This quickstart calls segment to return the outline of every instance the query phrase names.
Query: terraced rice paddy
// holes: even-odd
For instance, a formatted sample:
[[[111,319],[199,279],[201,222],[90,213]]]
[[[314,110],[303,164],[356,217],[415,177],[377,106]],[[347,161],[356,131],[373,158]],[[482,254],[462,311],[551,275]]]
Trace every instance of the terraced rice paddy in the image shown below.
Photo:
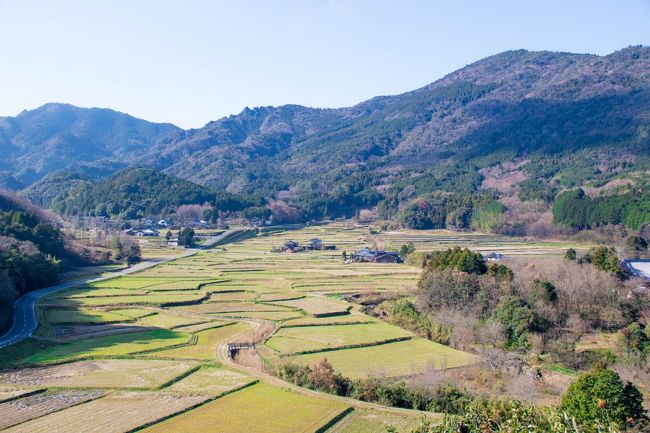
[[[358,378],[370,375],[393,377],[407,376],[421,373],[431,369],[440,369],[460,367],[472,364],[478,361],[477,356],[419,338],[415,338],[411,340],[367,347],[341,350],[319,353],[300,355],[293,358],[298,362],[309,364],[314,364],[326,357],[335,369],[352,378]]]
[[[205,394],[213,396],[222,394],[229,391],[239,388],[254,381],[254,379],[250,377],[240,373],[212,366],[208,366],[193,373],[172,385],[169,390],[181,393],[198,394]]]
[[[347,314],[351,306],[343,303],[334,301],[327,298],[310,296],[308,297],[292,300],[272,302],[275,305],[280,305],[304,310],[305,312],[314,316],[340,315]]]
[[[124,355],[145,351],[159,349],[180,344],[187,343],[191,340],[191,334],[160,329],[156,330],[80,340],[53,346],[37,352],[19,360],[18,363],[40,363],[60,361],[88,357],[94,357]]]
[[[121,314],[117,311],[113,312],[99,310],[83,309],[47,309],[45,313],[47,322],[51,324],[87,324],[102,323],[104,324],[122,322],[131,320],[132,318],[127,315]]]
[[[376,322],[377,320],[363,314],[352,313],[348,315],[323,317],[317,317],[307,316],[289,320],[283,322],[283,327],[304,326],[319,326],[333,324],[362,323]]]
[[[16,367],[0,372],[0,423],[14,432],[119,432],[145,428],[150,432],[313,432],[328,424],[328,432],[363,433],[384,432],[389,425],[408,432],[419,423],[420,413],[397,411],[376,411],[358,403],[286,389],[260,372],[242,371],[220,358],[218,347],[228,342],[256,341],[258,351],[270,365],[285,358],[309,365],[327,358],[338,372],[353,378],[375,375],[398,378],[430,370],[461,367],[478,362],[477,356],[419,338],[404,330],[361,313],[359,307],[340,300],[339,294],[367,291],[413,293],[421,270],[407,265],[381,264],[342,264],[341,255],[368,245],[368,228],[340,223],[291,231],[264,231],[257,236],[245,235],[237,242],[159,265],[141,272],[55,293],[39,301],[40,339],[30,339],[0,350],[0,364]],[[381,240],[388,249],[412,241],[421,252],[458,245],[507,254],[561,254],[566,244],[530,244],[524,240],[467,233],[406,231],[382,233]],[[338,249],[291,254],[271,253],[271,249],[289,239],[304,243],[315,236]],[[585,347],[598,345],[584,339]],[[29,368],[19,368],[24,364],[40,364]],[[115,335],[92,336],[105,331]],[[16,407],[30,408],[17,413]]]
[[[22,432],[33,431],[20,424],[30,420],[36,418],[76,405],[95,399],[101,396],[103,392],[95,390],[86,391],[74,390],[68,391],[60,391],[40,393],[0,404],[0,413],[3,415],[0,418],[0,429],[16,426],[17,430]]]
[[[76,362],[44,367],[5,372],[0,374],[0,386],[13,385],[18,385],[34,387],[79,388],[152,388],[157,387],[187,372],[199,364],[185,361],[175,361],[132,359],[102,359]]]
[[[298,433],[312,433],[325,425],[338,414],[346,409],[346,405],[330,400],[314,397],[308,397],[300,394],[264,384],[257,384],[213,401],[198,408],[152,426],[144,431],[148,433],[186,433],[214,431],[217,425],[219,433],[283,433],[287,432]]]
[[[267,346],[283,354],[297,353],[311,351],[321,351],[355,345],[371,345],[390,340],[412,337],[412,334],[400,328],[383,323],[335,325],[312,327],[297,327],[281,328],[266,342]]]
[[[195,317],[185,317],[164,312],[160,312],[141,318],[139,321],[140,325],[165,328],[176,328],[184,326],[193,325],[206,322],[205,318],[202,320]]]
[[[155,392],[116,392],[103,397],[40,417],[9,428],[5,432],[18,433],[86,432],[109,433],[122,433],[181,411],[205,401],[207,396],[194,396]]]
[[[408,415],[402,414],[373,411],[374,410],[355,409],[329,429],[326,429],[327,433],[385,433],[390,426],[394,428],[399,432],[411,432],[421,424],[421,416]]]
[[[196,343],[183,346],[171,349],[148,353],[148,356],[152,356],[165,358],[184,359],[211,360],[215,358],[215,349],[217,345],[231,339],[238,334],[243,332],[249,329],[249,325],[245,323],[234,324],[206,330],[196,333]]]
[[[84,307],[95,306],[136,305],[159,306],[176,303],[190,303],[199,301],[205,297],[204,293],[191,294],[171,295],[157,292],[151,294],[143,295],[111,296],[74,298],[58,298],[46,299],[42,304],[49,305],[69,307],[75,306]]]

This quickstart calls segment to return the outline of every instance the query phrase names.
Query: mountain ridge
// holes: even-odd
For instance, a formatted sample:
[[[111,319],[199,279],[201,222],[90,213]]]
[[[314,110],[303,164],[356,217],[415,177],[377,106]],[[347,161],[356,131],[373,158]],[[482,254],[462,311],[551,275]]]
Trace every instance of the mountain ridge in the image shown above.
[[[26,153],[10,161],[11,167],[0,167],[0,171],[26,184],[63,167],[61,161],[77,148],[81,149],[68,164],[83,165],[105,163],[130,166],[150,166],[177,177],[227,192],[285,199],[302,208],[330,209],[334,205],[353,213],[355,206],[374,206],[380,201],[398,203],[451,186],[446,179],[451,176],[477,194],[483,169],[509,161],[556,158],[580,153],[596,167],[598,151],[618,162],[621,151],[643,161],[650,150],[650,136],[647,119],[650,108],[650,47],[629,47],[604,56],[544,51],[512,50],[481,59],[420,88],[397,95],[378,96],[346,108],[312,108],[294,104],[246,108],[238,114],[223,117],[196,129],[184,130],[171,125],[149,123],[120,113],[103,111],[104,117],[77,114],[68,129],[49,129],[46,121],[29,125],[17,141],[6,124],[13,121],[0,117],[0,152],[10,156],[27,146],[27,137],[48,138],[35,144],[37,156]],[[526,168],[528,180],[536,179],[543,188],[555,191],[570,184],[539,170],[537,165]],[[99,123],[98,133],[88,130]],[[570,176],[558,168],[558,176]]]

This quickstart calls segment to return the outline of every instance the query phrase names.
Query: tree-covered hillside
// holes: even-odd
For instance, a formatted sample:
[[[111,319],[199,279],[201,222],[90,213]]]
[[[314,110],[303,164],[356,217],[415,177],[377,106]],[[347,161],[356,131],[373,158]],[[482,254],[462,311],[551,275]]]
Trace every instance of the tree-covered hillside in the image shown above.
[[[216,190],[286,202],[311,218],[351,216],[363,209],[377,206],[381,216],[412,226],[446,226],[475,227],[509,233],[522,233],[539,221],[551,225],[551,207],[557,195],[566,189],[584,188],[590,197],[618,195],[623,186],[640,191],[646,187],[640,179],[649,165],[650,135],[646,114],[650,111],[650,47],[630,47],[605,56],[550,52],[509,51],[477,61],[425,87],[399,95],[376,97],[349,108],[317,109],[293,105],[254,108],[211,122],[199,129],[183,130],[167,125],[151,124],[114,112],[52,104],[14,117],[0,119],[0,170],[27,184],[57,168],[90,161],[133,166],[152,166],[169,174]],[[25,194],[45,205],[62,191],[85,189],[67,177],[60,183],[48,179]],[[103,204],[101,200],[89,199],[87,191],[73,199],[85,203],[80,210]],[[129,212],[129,205],[123,202],[115,212]],[[60,209],[70,212],[70,205],[58,201]],[[587,225],[592,226],[609,222],[597,219]]]
[[[27,202],[9,193],[0,191],[0,329],[2,329],[9,318],[14,299],[25,292],[56,283],[61,268],[74,262],[78,262],[79,258],[67,250],[62,233],[48,214]]]
[[[164,174],[154,169],[136,168],[124,170],[106,178],[95,181],[89,180],[80,183],[67,194],[58,195],[52,202],[52,209],[64,215],[86,215],[128,219],[135,219],[172,213],[179,206],[189,204],[219,203],[224,210],[240,210],[252,204],[228,193],[217,193],[209,189],[185,180]]]
[[[135,155],[146,151],[150,145],[178,128],[172,125],[151,123],[113,110],[96,108],[81,108],[66,104],[51,103],[31,111],[24,111],[15,117],[0,117],[0,171],[10,172],[17,179],[29,185],[52,171],[75,166],[79,164],[106,159],[127,162]]]

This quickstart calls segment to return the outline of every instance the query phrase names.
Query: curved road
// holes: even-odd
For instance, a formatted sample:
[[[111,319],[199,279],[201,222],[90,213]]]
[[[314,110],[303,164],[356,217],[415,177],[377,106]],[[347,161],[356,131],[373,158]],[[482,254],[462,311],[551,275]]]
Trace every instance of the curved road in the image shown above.
[[[186,250],[183,254],[168,258],[151,260],[142,262],[124,270],[120,271],[101,277],[89,277],[67,282],[33,291],[27,293],[16,300],[14,306],[13,325],[4,335],[0,336],[0,348],[5,347],[18,342],[32,335],[38,325],[35,312],[35,303],[42,297],[48,294],[64,289],[74,287],[78,285],[106,280],[148,269],[159,264],[190,256],[194,254],[200,249],[207,249],[211,247],[219,241],[233,234],[236,230],[228,230],[216,236],[211,237],[205,244],[198,248]]]
[[[0,348],[16,343],[32,335],[38,325],[35,312],[35,303],[42,297],[46,295],[60,290],[74,287],[83,284],[106,280],[129,274],[147,269],[159,264],[185,257],[195,254],[199,250],[195,249],[188,249],[181,255],[168,258],[145,261],[137,264],[129,268],[100,277],[88,277],[63,283],[29,292],[25,294],[16,300],[14,306],[13,324],[9,331],[0,337]]]

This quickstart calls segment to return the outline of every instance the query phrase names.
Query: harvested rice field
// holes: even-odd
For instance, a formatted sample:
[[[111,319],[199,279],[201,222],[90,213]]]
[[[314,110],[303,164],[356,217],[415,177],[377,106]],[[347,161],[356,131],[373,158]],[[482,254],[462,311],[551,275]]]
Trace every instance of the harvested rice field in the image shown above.
[[[294,361],[309,364],[314,364],[326,357],[336,370],[349,377],[358,378],[373,375],[383,377],[398,377],[419,374],[431,369],[440,369],[460,367],[476,363],[478,359],[475,355],[419,338],[409,340],[367,347],[340,350],[295,356]]]
[[[20,424],[35,418],[42,417],[48,414],[76,405],[98,398],[103,395],[103,391],[93,390],[72,390],[68,391],[60,391],[40,393],[4,403],[0,403],[0,429],[17,426],[18,431],[26,432],[31,431],[28,427]]]
[[[156,392],[114,392],[103,397],[40,417],[9,428],[5,431],[13,433],[37,433],[70,432],[123,433],[174,414],[201,403],[206,400],[206,396],[195,396]]]
[[[204,394],[214,396],[239,388],[254,381],[254,379],[241,373],[212,366],[202,368],[179,381],[173,384],[168,390],[181,393],[196,394]]]
[[[27,388],[12,386],[4,386],[0,384],[0,403],[15,399],[24,396],[42,391],[41,389],[37,388]]]
[[[16,385],[36,387],[77,388],[155,388],[187,372],[199,364],[186,361],[176,361],[133,359],[99,359],[21,370],[0,372],[0,386]]]
[[[336,223],[293,230],[262,229],[256,237],[250,233],[236,242],[161,264],[136,273],[57,292],[38,301],[39,336],[0,350],[0,362],[11,369],[0,370],[0,401],[1,425],[13,432],[122,432],[134,430],[153,432],[307,432],[324,431],[338,433],[384,433],[390,425],[405,433],[419,425],[422,413],[405,410],[375,410],[361,403],[293,387],[259,369],[263,361],[270,372],[277,363],[288,361],[313,365],[327,358],[337,372],[354,379],[373,375],[392,378],[406,377],[429,371],[468,366],[479,362],[478,356],[422,339],[405,330],[361,313],[363,306],[342,301],[342,294],[369,291],[412,296],[422,270],[408,265],[369,263],[342,264],[342,252],[350,253],[369,244],[368,228],[346,223]],[[466,233],[405,231],[381,233],[387,249],[412,241],[421,252],[442,249],[458,244],[506,254],[521,254],[527,244],[524,240]],[[303,244],[316,237],[337,249],[289,254],[270,252],[290,238]],[[531,246],[531,254],[560,254],[563,244],[542,243]],[[580,343],[584,348],[605,347],[611,342],[603,336],[587,336]],[[256,342],[256,349],[232,349],[236,362],[226,355],[226,342]]]
[[[272,302],[274,305],[278,305],[300,309],[313,316],[342,315],[347,314],[351,307],[350,305],[343,302],[332,300],[328,298],[311,296],[303,298],[292,300]]]
[[[370,345],[389,340],[412,337],[411,333],[395,326],[377,322],[378,323],[362,324],[334,325],[314,327],[297,327],[281,328],[266,342],[267,346],[285,355],[309,351],[321,351],[354,345]]]
[[[239,323],[220,327],[206,330],[196,333],[196,343],[166,350],[151,352],[147,353],[148,356],[152,356],[164,358],[183,359],[211,360],[215,359],[215,349],[217,345],[232,338],[238,334],[250,329],[249,325],[245,323]]]
[[[347,405],[322,398],[305,396],[300,394],[264,384],[257,384],[220,398],[194,409],[143,430],[148,433],[189,433],[214,431],[216,425],[220,433],[287,433],[312,433],[324,426],[333,418],[346,409]]]
[[[410,432],[420,425],[423,416],[409,415],[364,409],[355,409],[335,424],[325,432],[329,433],[386,433],[389,427],[395,428],[397,432]]]

